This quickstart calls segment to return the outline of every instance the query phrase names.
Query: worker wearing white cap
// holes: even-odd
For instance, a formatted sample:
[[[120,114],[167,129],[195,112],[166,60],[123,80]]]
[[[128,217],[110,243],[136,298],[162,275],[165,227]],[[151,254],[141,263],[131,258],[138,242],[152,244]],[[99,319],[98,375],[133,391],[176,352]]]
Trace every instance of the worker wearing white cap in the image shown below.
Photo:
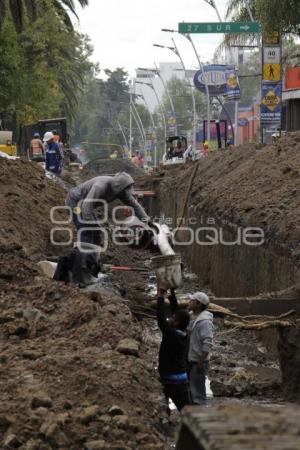
[[[209,305],[209,297],[204,292],[198,292],[189,295],[190,302],[189,309],[192,311],[195,318],[191,322],[189,326],[190,340],[188,356],[189,368],[189,381],[192,403],[205,406],[207,402],[206,389],[206,378],[208,371],[210,354],[213,343],[213,314],[208,311],[207,309]]]
[[[46,158],[46,170],[53,173],[57,174],[61,172],[62,166],[62,157],[58,143],[54,141],[54,134],[50,131],[45,133],[43,140],[45,148]]]

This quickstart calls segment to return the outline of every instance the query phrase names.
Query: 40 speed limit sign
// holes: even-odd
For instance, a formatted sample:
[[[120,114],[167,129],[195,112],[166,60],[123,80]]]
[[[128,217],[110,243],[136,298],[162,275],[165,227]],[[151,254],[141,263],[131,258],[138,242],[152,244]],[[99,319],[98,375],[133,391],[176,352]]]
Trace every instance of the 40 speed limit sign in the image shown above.
[[[281,48],[277,46],[278,47],[264,47],[264,55],[263,60],[264,64],[280,64],[281,60]]]

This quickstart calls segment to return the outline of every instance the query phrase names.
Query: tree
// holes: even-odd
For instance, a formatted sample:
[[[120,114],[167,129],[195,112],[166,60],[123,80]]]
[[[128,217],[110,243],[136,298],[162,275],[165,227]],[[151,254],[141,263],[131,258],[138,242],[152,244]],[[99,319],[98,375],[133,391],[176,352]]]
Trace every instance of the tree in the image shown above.
[[[186,134],[193,130],[193,110],[191,93],[191,89],[185,80],[181,80],[177,78],[173,78],[166,84],[174,104],[179,131],[181,133]],[[206,104],[205,96],[199,91],[195,90],[196,108],[198,119],[198,128],[205,116]],[[166,92],[163,97],[164,111],[171,111],[171,106]]]
[[[26,13],[31,20],[35,20],[37,16],[38,0],[0,0],[0,29],[4,22],[6,15],[9,9],[13,22],[17,32],[21,32],[24,27],[24,17]],[[52,2],[56,12],[63,20],[67,25],[69,27],[73,27],[67,10],[68,8],[72,13],[76,15],[75,5],[73,0],[53,0]],[[88,5],[88,0],[78,0],[78,3],[83,7]]]
[[[34,28],[26,17],[23,32],[18,34],[11,18],[7,16],[0,32],[0,84],[2,88],[0,96],[0,111],[5,120],[16,132],[17,124],[21,125],[35,122],[39,119],[64,115],[73,121],[76,114],[78,101],[87,78],[93,69],[93,65],[89,61],[92,49],[86,36],[79,34],[74,31],[68,31],[55,14],[53,0],[37,0],[38,15]],[[47,1],[47,8],[44,7]]]
[[[300,4],[298,0],[249,0],[248,4],[254,18],[260,22],[263,30],[270,31],[278,31],[284,34],[294,33],[299,35],[300,15]],[[240,21],[249,20],[249,13],[244,0],[229,0],[227,6],[227,18],[230,18],[235,21]]]

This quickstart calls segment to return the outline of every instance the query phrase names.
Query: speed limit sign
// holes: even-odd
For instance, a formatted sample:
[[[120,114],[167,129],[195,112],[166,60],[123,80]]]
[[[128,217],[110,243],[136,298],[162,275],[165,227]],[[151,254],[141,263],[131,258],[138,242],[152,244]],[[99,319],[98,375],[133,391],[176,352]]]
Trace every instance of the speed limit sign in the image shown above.
[[[280,47],[276,46],[278,47],[264,47],[264,64],[279,64],[280,62],[281,51]]]

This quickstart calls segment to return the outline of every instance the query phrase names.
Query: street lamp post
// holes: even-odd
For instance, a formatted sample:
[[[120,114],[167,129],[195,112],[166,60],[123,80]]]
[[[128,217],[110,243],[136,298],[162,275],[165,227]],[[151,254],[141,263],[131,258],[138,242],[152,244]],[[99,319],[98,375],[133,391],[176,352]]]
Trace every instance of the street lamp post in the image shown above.
[[[169,90],[168,87],[157,66],[156,63],[154,63],[155,69],[143,68],[139,68],[139,70],[144,71],[148,73],[148,77],[151,83],[153,84],[152,79],[149,75],[149,73],[153,73],[157,75],[161,81],[165,92],[169,100],[172,112],[174,115],[175,117],[176,115],[176,114],[173,101]],[[176,127],[176,134],[177,132],[177,125]]]
[[[218,10],[214,0],[204,0],[205,2],[214,8],[217,14],[219,21],[222,22],[222,19],[220,14]]]
[[[146,140],[146,135],[144,126],[139,113],[136,107],[133,102],[133,104],[132,104],[135,115],[137,119],[136,123],[137,123],[139,129],[145,144]]]
[[[207,99],[207,137],[208,145],[210,142],[210,124],[211,120],[210,105],[210,95],[209,88],[206,76],[204,69],[204,67],[201,61],[198,53],[193,40],[190,34],[182,34],[190,43],[192,46],[199,65],[200,70],[201,70],[205,87]],[[165,28],[161,30],[164,32],[178,33],[178,31],[173,29],[165,29]]]
[[[196,148],[196,143],[197,123],[197,119],[196,102],[194,90],[194,88],[190,83],[190,82],[187,70],[182,57],[179,51],[174,39],[172,37],[173,47],[170,47],[157,44],[153,44],[155,47],[168,49],[170,50],[178,56],[184,72],[186,80],[188,84],[191,88],[192,103],[193,111],[193,145],[194,151]]]
[[[238,118],[239,102],[237,99],[235,102],[235,116],[234,120],[235,124],[234,137],[234,143],[236,147],[239,143],[238,124]],[[214,0],[203,0],[207,3],[214,8],[217,13],[219,21],[222,23],[223,21],[221,17],[217,8]],[[253,21],[253,16],[249,5],[248,0],[245,0],[246,5],[247,9],[252,21]],[[237,60],[237,64],[238,66],[238,62]]]
[[[117,124],[122,135],[127,149],[129,149],[128,145],[128,141],[125,134],[123,129],[119,121],[117,121]]]
[[[157,142],[156,144],[157,132],[156,126],[155,124],[153,115],[149,107],[149,105],[143,93],[139,94],[136,95],[141,98],[143,101],[144,102],[149,114],[151,123],[152,124],[152,128],[155,134],[154,145],[154,153],[156,156],[157,152]]]
[[[153,90],[154,93],[158,104],[161,111],[164,127],[164,140],[166,143],[167,135],[167,129],[165,115],[163,107],[156,90],[152,82],[151,77],[149,77],[149,78],[151,82],[149,83],[137,81],[134,83],[138,84],[145,85],[149,87]],[[154,162],[155,168],[157,165],[157,147],[155,150],[155,155]]]

